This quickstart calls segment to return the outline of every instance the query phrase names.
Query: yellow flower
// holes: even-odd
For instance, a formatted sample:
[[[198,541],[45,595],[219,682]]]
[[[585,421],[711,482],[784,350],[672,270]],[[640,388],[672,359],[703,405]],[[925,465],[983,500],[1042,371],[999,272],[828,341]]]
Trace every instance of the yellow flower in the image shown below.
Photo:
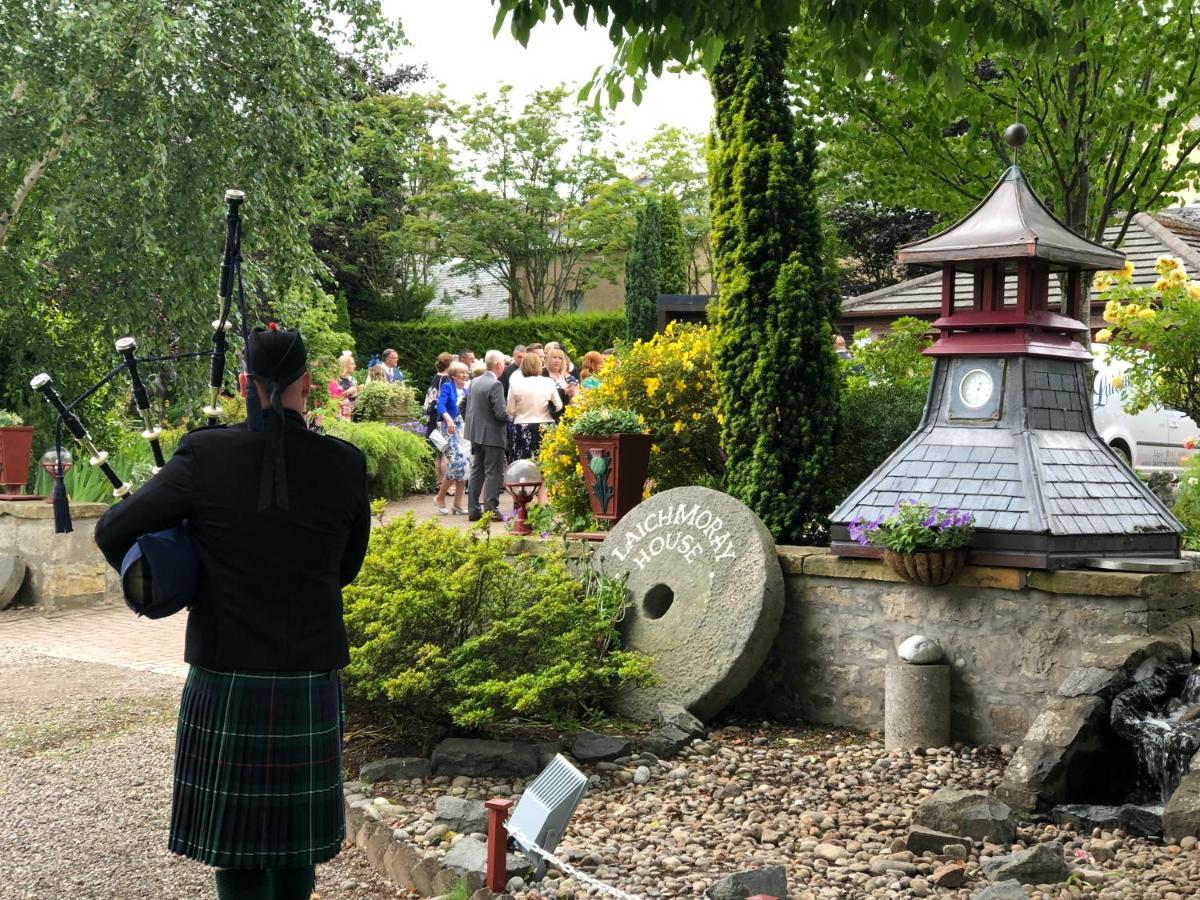
[[[568,467],[572,462],[571,457],[565,454],[561,454],[559,458],[560,463]]]
[[[1165,276],[1181,265],[1181,261],[1172,256],[1164,255],[1157,258],[1155,266],[1155,270],[1160,276]]]
[[[1157,314],[1155,310],[1152,308],[1147,307],[1139,310],[1137,314],[1137,318],[1147,321],[1151,321],[1155,319]]]
[[[576,463],[575,467],[575,471],[576,477],[583,477],[583,469],[581,463]]]
[[[647,395],[652,397],[661,385],[661,380],[653,377],[644,378],[644,383]]]
[[[683,430],[684,426],[683,422],[679,420],[674,421],[673,429],[674,433],[678,434]]]
[[[700,413],[695,411],[692,415],[692,420],[694,421],[698,421],[702,418]]]
[[[651,450],[652,454],[657,454],[661,452],[659,445],[655,444],[651,444]]]
[[[1194,300],[1200,300],[1200,282],[1194,281],[1188,282],[1187,293],[1190,298]]]
[[[675,399],[673,393],[668,393],[666,396],[666,400],[668,404],[673,404]]]
[[[1104,321],[1116,325],[1119,313],[1120,305],[1116,300],[1111,300],[1106,303],[1103,315]]]
[[[1167,277],[1161,277],[1156,280],[1153,287],[1155,291],[1160,292],[1167,290],[1171,285],[1171,283]]]
[[[1127,280],[1131,279],[1135,271],[1135,267],[1132,261],[1127,259],[1122,270],[1121,269],[1117,275],[1117,277],[1123,280]]]
[[[1185,284],[1187,281],[1187,275],[1185,270],[1181,267],[1172,270],[1167,276],[1167,279],[1171,286],[1179,286]]]
[[[683,392],[686,388],[686,383],[681,379],[676,379],[674,386],[676,391]]]
[[[1124,375],[1117,373],[1112,376],[1111,382],[1114,389],[1118,390],[1122,389],[1125,383]]]
[[[1102,329],[1097,332],[1093,339],[1095,343],[1106,344],[1112,339],[1112,332],[1108,329]]]
[[[1113,277],[1111,272],[1097,272],[1093,280],[1093,289],[1099,291],[1106,291],[1112,286]]]

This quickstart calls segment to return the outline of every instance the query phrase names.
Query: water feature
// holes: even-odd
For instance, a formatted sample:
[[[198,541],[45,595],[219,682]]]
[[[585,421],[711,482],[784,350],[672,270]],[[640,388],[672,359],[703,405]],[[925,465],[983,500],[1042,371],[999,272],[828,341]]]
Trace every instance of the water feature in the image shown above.
[[[1068,792],[1068,799],[1090,801],[1061,804],[1054,808],[1051,816],[1061,823],[1070,822],[1082,830],[1119,828],[1140,836],[1161,836],[1163,808],[1189,770],[1192,757],[1200,750],[1200,665],[1194,660],[1146,664],[1143,676],[1111,700],[1103,749],[1094,757],[1088,772]]]

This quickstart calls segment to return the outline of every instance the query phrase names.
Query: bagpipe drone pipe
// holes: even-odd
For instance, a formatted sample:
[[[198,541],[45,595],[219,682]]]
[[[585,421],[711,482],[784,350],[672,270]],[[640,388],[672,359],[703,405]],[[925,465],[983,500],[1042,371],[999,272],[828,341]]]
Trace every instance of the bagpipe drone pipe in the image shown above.
[[[57,413],[54,428],[54,486],[52,495],[56,534],[72,531],[68,500],[64,483],[65,467],[62,452],[62,430],[64,426],[88,458],[88,463],[101,471],[112,487],[112,494],[119,502],[130,494],[130,485],[110,466],[108,453],[97,447],[75,410],[81,402],[125,372],[130,380],[134,402],[144,428],[141,436],[149,443],[154,461],[151,478],[166,464],[160,438],[163,430],[153,417],[149,396],[139,368],[141,364],[164,363],[187,359],[209,358],[208,403],[202,408],[208,425],[217,425],[222,412],[219,401],[224,379],[229,333],[233,327],[230,318],[235,282],[237,287],[241,331],[244,340],[249,330],[241,271],[241,226],[240,208],[245,199],[242,191],[230,189],[225,192],[226,214],[226,232],[218,286],[219,315],[213,322],[212,348],[204,351],[141,357],[136,356],[138,345],[134,337],[121,337],[114,346],[121,362],[103,377],[72,400],[66,402],[55,388],[51,375],[43,371],[29,382],[32,389],[41,393]],[[246,391],[247,425],[253,430],[261,429],[261,405],[252,379],[248,379]]]

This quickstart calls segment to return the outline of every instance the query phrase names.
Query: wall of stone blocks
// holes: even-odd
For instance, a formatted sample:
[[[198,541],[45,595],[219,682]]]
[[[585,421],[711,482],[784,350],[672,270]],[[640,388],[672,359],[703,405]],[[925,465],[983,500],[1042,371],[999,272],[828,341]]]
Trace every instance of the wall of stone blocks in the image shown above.
[[[941,642],[952,668],[952,738],[974,744],[1019,743],[1047,697],[1053,696],[1064,676],[1081,663],[1085,642],[1112,641],[1153,632],[1200,612],[1200,571],[1185,575],[1143,575],[1096,571],[1044,572],[968,567],[955,583],[941,588],[916,587],[900,581],[878,561],[838,559],[821,548],[779,547],[788,589],[780,632],[769,657],[750,688],[736,701],[739,708],[781,718],[882,730],[885,666],[899,662],[895,649],[911,634],[924,634]]]
[[[72,504],[73,532],[55,535],[52,509],[49,504],[39,501],[0,501],[0,554],[13,554],[23,558],[28,568],[25,580],[13,602],[32,603],[47,610],[91,603],[119,595],[119,582],[96,547],[93,538],[96,522],[107,506],[100,504]]]

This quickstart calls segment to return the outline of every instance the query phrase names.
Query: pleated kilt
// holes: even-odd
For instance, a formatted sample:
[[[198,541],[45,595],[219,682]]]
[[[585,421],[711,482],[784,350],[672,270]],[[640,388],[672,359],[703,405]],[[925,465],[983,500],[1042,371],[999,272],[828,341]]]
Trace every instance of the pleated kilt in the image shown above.
[[[334,857],[340,850],[345,831],[342,788],[342,745],[343,723],[340,679],[337,672],[218,672],[192,666],[184,689],[177,732],[173,803],[168,849],[208,865],[224,868],[288,868],[319,864]]]

